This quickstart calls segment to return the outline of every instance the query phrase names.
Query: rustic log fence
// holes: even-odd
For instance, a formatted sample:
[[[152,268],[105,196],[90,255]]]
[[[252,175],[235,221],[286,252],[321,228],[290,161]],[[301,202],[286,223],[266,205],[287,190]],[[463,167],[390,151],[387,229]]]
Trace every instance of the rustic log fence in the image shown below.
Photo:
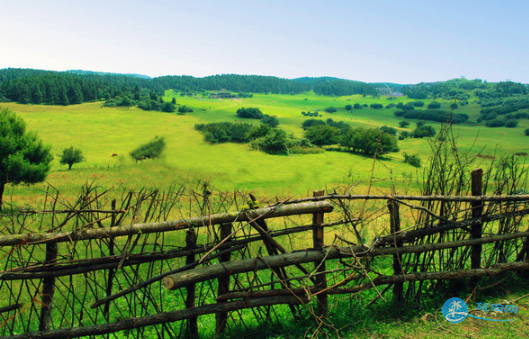
[[[261,207],[253,195],[221,193],[215,194],[206,187],[190,192],[178,186],[169,192],[152,191],[124,192],[119,200],[108,198],[94,187],[87,187],[78,201],[70,206],[58,206],[58,196],[51,194],[45,211],[15,210],[2,215],[0,243],[0,290],[4,298],[0,301],[1,335],[7,338],[66,338],[103,335],[119,338],[121,331],[135,331],[134,337],[182,337],[197,338],[203,334],[202,318],[207,319],[207,335],[218,335],[232,328],[249,327],[272,320],[299,319],[306,309],[320,324],[329,316],[330,296],[347,295],[377,288],[377,300],[383,297],[392,286],[396,303],[417,302],[424,288],[447,292],[445,282],[470,278],[473,283],[479,283],[479,277],[496,275],[503,272],[529,270],[529,229],[526,217],[529,212],[529,195],[483,195],[482,171],[473,171],[472,176],[472,195],[438,196],[327,194],[318,190],[309,198],[284,200]],[[370,212],[358,211],[358,203],[374,202]],[[170,214],[182,216],[172,221],[165,221]],[[191,210],[204,215],[193,218]]]

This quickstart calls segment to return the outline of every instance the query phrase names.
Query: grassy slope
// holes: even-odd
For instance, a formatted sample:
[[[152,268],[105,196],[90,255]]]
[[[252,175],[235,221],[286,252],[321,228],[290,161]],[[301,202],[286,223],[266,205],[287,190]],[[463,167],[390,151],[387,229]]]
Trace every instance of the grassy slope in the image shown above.
[[[247,144],[231,144],[209,145],[204,142],[201,134],[193,129],[195,123],[218,121],[243,121],[234,115],[238,107],[260,107],[263,113],[277,116],[281,123],[280,127],[300,138],[303,134],[301,124],[305,119],[300,112],[321,109],[331,106],[338,108],[337,114],[321,113],[324,119],[342,120],[359,127],[397,126],[402,119],[392,115],[394,109],[364,109],[351,112],[344,109],[346,104],[382,102],[385,106],[390,100],[358,96],[334,98],[311,94],[291,95],[256,95],[252,98],[237,100],[214,100],[179,96],[168,90],[165,101],[175,96],[178,102],[194,108],[195,112],[185,115],[143,111],[136,108],[103,108],[99,102],[65,107],[34,105],[2,104],[21,115],[27,122],[29,129],[36,130],[45,143],[52,145],[55,158],[48,182],[67,191],[94,179],[105,188],[121,184],[132,186],[157,186],[162,188],[184,177],[210,180],[216,188],[221,190],[250,189],[273,195],[304,194],[311,190],[351,182],[365,185],[369,182],[373,159],[351,154],[334,152],[306,155],[274,156],[251,150]],[[527,151],[527,138],[522,131],[529,126],[529,120],[523,120],[516,129],[499,128],[493,129],[465,124],[455,127],[461,149],[470,149],[473,143],[473,155],[486,146],[486,153],[494,153],[496,147],[501,147],[499,153],[508,154]],[[382,191],[390,187],[390,175],[399,188],[410,182],[403,175],[416,175],[416,169],[403,163],[401,153],[390,153],[383,162],[375,162],[374,185]],[[167,148],[163,159],[136,164],[128,156],[129,151],[157,135],[167,138]],[[81,149],[87,161],[74,165],[74,171],[68,171],[57,162],[63,149],[72,145]],[[427,139],[410,139],[398,142],[402,152],[421,154],[424,162],[431,151]],[[43,184],[32,187],[7,188],[9,193],[28,197],[42,190]],[[479,106],[472,104],[458,110],[469,114],[474,122],[479,114]],[[411,101],[403,97],[390,101],[395,103]],[[430,123],[438,130],[441,125]],[[120,156],[112,158],[114,152]]]

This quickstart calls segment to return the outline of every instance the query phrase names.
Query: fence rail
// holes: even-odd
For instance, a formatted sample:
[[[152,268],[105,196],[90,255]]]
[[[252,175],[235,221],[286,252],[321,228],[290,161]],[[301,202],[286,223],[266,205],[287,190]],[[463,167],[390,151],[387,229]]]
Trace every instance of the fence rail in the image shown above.
[[[483,196],[479,183],[482,173],[474,172],[473,196],[438,196],[325,194],[319,190],[310,198],[282,201],[259,209],[252,195],[231,199],[219,194],[215,203],[210,191],[185,195],[179,190],[166,195],[156,191],[126,194],[119,208],[114,200],[109,208],[97,199],[75,209],[36,211],[14,211],[1,219],[4,235],[0,239],[1,262],[0,290],[5,297],[0,303],[0,315],[3,319],[0,334],[7,338],[68,338],[84,336],[117,335],[118,331],[135,329],[137,337],[167,337],[176,336],[199,337],[199,316],[215,314],[216,329],[212,334],[220,334],[232,326],[235,318],[244,319],[244,310],[251,312],[258,323],[270,319],[273,305],[283,305],[296,320],[302,307],[321,320],[329,311],[329,296],[358,293],[382,285],[389,286],[378,294],[383,295],[391,285],[397,303],[417,300],[421,285],[428,281],[445,281],[495,275],[503,272],[529,270],[529,231],[525,217],[529,212],[529,195],[511,196]],[[170,207],[193,200],[197,202],[202,216],[160,222],[169,212]],[[228,208],[244,204],[253,207],[230,212]],[[79,201],[87,201],[86,196],[100,196],[91,189]],[[364,206],[368,201],[377,202],[369,209]],[[210,213],[212,206],[219,206],[216,212]],[[47,223],[50,227],[39,231]]]

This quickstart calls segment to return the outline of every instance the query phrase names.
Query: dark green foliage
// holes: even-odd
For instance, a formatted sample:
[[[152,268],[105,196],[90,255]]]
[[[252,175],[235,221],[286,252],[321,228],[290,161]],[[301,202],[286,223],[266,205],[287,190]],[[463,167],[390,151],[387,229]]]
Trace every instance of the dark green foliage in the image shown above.
[[[179,106],[178,111],[178,113],[183,114],[193,112],[193,111],[194,110],[189,107],[185,105],[181,105],[183,106]]]
[[[318,111],[314,112],[303,112],[305,111],[301,112],[303,116],[316,117],[320,116],[319,115]]]
[[[396,136],[397,130],[395,128],[386,126],[383,126],[379,129],[385,133]]]
[[[141,161],[141,160],[158,158],[164,150],[166,145],[165,141],[163,137],[155,137],[154,139],[146,143],[141,145],[137,148],[130,152],[130,156],[136,161]]]
[[[505,122],[505,127],[512,128],[517,127],[518,123],[518,121],[514,120],[507,120],[506,124]]]
[[[486,126],[489,127],[501,127],[505,125],[506,124],[506,120],[502,119],[493,119],[495,120],[491,120],[487,121]]]
[[[145,99],[147,100],[143,100],[138,103],[138,108],[148,111],[160,111],[162,107],[162,105],[158,102],[160,101],[149,99]]]
[[[403,121],[405,120],[399,122],[399,126],[402,128],[404,128],[410,125],[411,124],[407,121]]]
[[[316,94],[323,95],[345,96],[350,95],[358,94],[367,95],[371,95],[376,96],[378,93],[373,85],[361,82],[346,80],[332,80],[328,81],[314,85],[313,89]]]
[[[265,136],[270,133],[270,132],[272,128],[270,125],[265,124],[261,124],[257,127],[252,127],[247,135],[249,140],[253,140],[264,137]]]
[[[514,113],[514,118],[517,119],[527,119],[529,118],[529,114],[524,112],[519,112],[515,114]]]
[[[305,131],[306,130],[311,127],[321,125],[325,125],[325,122],[321,120],[315,119],[310,119],[306,120],[302,123],[302,127]]]
[[[345,106],[345,110],[351,111],[353,108],[354,107],[350,104],[349,104]]]
[[[456,103],[452,103],[450,106],[451,109],[453,110],[458,108],[458,105]]]
[[[319,146],[336,144],[338,142],[340,134],[340,130],[338,128],[327,125],[318,125],[308,128],[305,132],[305,137],[313,144]]]
[[[340,145],[347,148],[351,151],[371,156],[375,154],[384,154],[390,152],[395,152],[399,151],[397,144],[397,139],[393,136],[375,128],[366,129],[358,128],[351,129],[340,138]]]
[[[422,101],[416,101],[409,103],[411,104],[415,107],[424,107],[425,103]]]
[[[384,106],[382,104],[376,103],[374,103],[370,105],[371,108],[376,109],[382,109]]]
[[[253,127],[253,124],[243,123],[219,122],[203,124],[197,124],[193,127],[197,130],[203,133],[206,141],[212,143],[220,143],[231,142],[244,143],[250,141],[250,133]]]
[[[526,128],[524,132],[526,136],[529,136],[529,128],[528,128],[527,129]]]
[[[74,148],[73,146],[63,150],[63,154],[61,155],[60,162],[61,164],[68,165],[68,169],[71,170],[73,164],[79,163],[83,161],[84,159],[84,155],[83,157],[82,152],[80,149]]]
[[[525,97],[520,98],[507,100],[500,106],[483,108],[480,112],[484,117],[493,113],[499,115],[505,115],[511,113],[517,112],[518,110],[525,109],[529,109],[529,98]],[[523,111],[518,113],[524,113]]]
[[[361,104],[357,103],[355,103],[353,107],[355,108],[353,109],[362,109],[362,108]]]
[[[436,133],[435,129],[432,126],[426,125],[423,123],[417,123],[417,127],[416,128],[412,133],[413,138],[433,137]]]
[[[166,112],[170,113],[175,111],[175,106],[170,102],[166,102],[162,105],[161,110],[162,112]]]
[[[286,133],[280,129],[271,129],[269,133],[263,137],[256,139],[251,143],[251,148],[258,149],[266,153],[279,155],[280,154],[288,154],[288,142]]]
[[[50,152],[51,147],[43,145],[42,141],[37,137],[36,133],[27,132],[25,122],[14,113],[7,109],[0,110],[0,210],[2,205],[2,198],[4,190],[6,184],[11,183],[16,185],[22,183],[36,183],[44,181],[50,168],[50,163],[53,158]]]
[[[277,127],[279,124],[279,120],[274,116],[264,115],[264,116],[261,120],[262,123],[265,124],[266,124],[272,127]]]
[[[327,113],[333,113],[337,112],[337,109],[334,107],[331,106],[324,109],[326,110],[323,110]]]
[[[243,108],[238,109],[236,113],[240,118],[259,119],[263,119],[264,115],[260,110],[259,108],[255,108],[251,107],[246,108],[242,107]]]
[[[421,167],[421,159],[419,155],[419,154],[408,155],[405,151],[403,154],[404,158],[404,162],[409,164],[415,167]]]
[[[174,96],[171,101],[172,104],[175,105],[177,104],[176,98]]]
[[[389,104],[385,106],[387,107],[384,108],[389,109],[396,107],[396,104],[392,103]]]
[[[416,119],[434,121],[439,122],[459,124],[468,121],[469,117],[467,114],[459,113],[452,113],[448,111],[442,110],[431,110],[426,110],[402,111],[395,111],[394,114],[395,116],[402,117],[409,119]]]

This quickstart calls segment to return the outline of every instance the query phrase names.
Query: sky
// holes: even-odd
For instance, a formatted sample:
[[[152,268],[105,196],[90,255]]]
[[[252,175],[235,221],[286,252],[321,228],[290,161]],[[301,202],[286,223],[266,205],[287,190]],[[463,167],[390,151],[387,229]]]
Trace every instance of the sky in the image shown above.
[[[0,0],[0,68],[30,68],[62,71],[76,69],[120,73],[137,73],[154,77],[166,75],[189,75],[197,77],[219,74],[271,75],[286,78],[330,76],[360,81],[410,84],[445,80],[462,77],[496,82],[510,80],[529,84],[529,0],[457,0],[430,1],[344,0],[305,1],[289,0],[225,0],[221,1],[199,0],[148,0],[89,0]]]

